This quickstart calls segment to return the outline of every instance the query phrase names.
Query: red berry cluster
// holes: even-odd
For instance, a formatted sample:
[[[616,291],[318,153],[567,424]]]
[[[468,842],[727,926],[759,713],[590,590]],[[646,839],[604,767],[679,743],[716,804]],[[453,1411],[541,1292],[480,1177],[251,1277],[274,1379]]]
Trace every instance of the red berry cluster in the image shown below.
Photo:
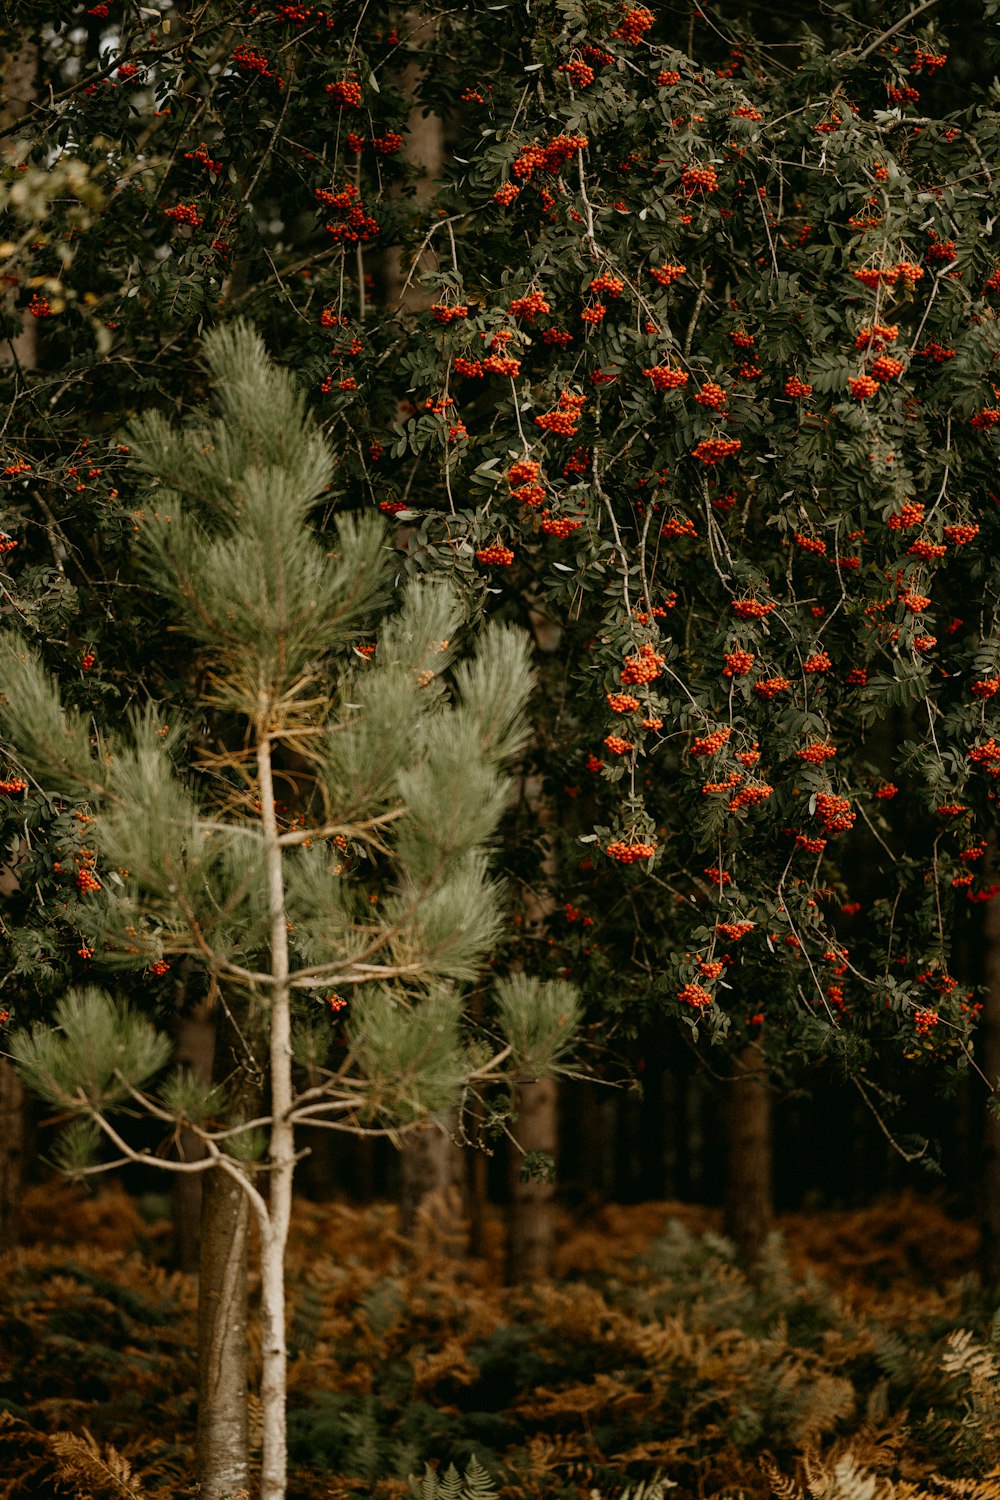
[[[483,374],[483,367],[479,360],[469,359],[463,356],[457,356],[453,363],[453,368],[458,375],[470,378],[481,378]]]
[[[511,168],[514,175],[523,181],[530,181],[536,172],[557,173],[569,158],[590,145],[587,136],[568,136],[560,134],[544,146],[533,144],[521,149]]]
[[[565,73],[577,88],[587,88],[594,80],[595,74],[593,68],[579,58],[564,64],[560,64],[557,71]]]
[[[320,203],[342,216],[340,223],[326,224],[325,230],[336,242],[345,243],[366,242],[379,232],[379,225],[366,211],[360,198],[358,186],[349,183],[339,190],[315,189],[315,196]]]
[[[564,391],[560,393],[558,406],[555,410],[535,418],[535,424],[544,430],[551,431],[564,436],[574,436],[586,398]]]
[[[4,533],[0,533],[0,555],[4,555],[15,549],[18,545],[17,540]]]
[[[856,337],[854,343],[855,348],[862,350],[872,349],[879,353],[887,343],[894,342],[899,336],[899,325],[888,325],[877,322],[871,326],[863,326]]]
[[[753,335],[748,333],[744,330],[734,330],[729,333],[729,337],[735,347],[742,350],[753,348],[755,345],[755,339]]]
[[[653,646],[647,643],[641,646],[637,655],[626,659],[621,674],[621,682],[626,685],[641,685],[654,680],[660,676],[665,662],[665,656],[655,652]]]
[[[512,550],[499,543],[495,543],[476,551],[476,558],[481,564],[492,566],[509,566],[514,560],[514,554]]]
[[[721,386],[713,382],[706,382],[694,398],[698,403],[710,409],[717,410],[722,410],[726,403],[726,392]]]
[[[979,533],[980,529],[979,525],[975,523],[960,523],[944,526],[943,533],[949,543],[956,546],[965,545],[974,540]]]
[[[926,538],[917,538],[908,549],[908,553],[917,557],[921,560],[929,562],[939,559],[947,553],[947,545],[933,543]]]
[[[716,924],[716,931],[730,941],[739,941],[751,932],[755,924],[746,920],[733,922],[721,922]]]
[[[724,781],[718,782],[707,782],[702,785],[702,795],[710,795],[724,793],[733,789],[742,779],[740,773],[732,771]]]
[[[804,762],[819,765],[836,756],[837,750],[831,741],[815,741],[795,751],[795,755]]]
[[[588,305],[584,308],[580,315],[582,321],[592,326],[596,326],[602,322],[607,312],[607,308],[604,303],[599,302]]]
[[[855,399],[862,401],[876,394],[879,389],[878,381],[868,375],[864,374],[848,380],[848,386]]]
[[[659,266],[649,266],[649,273],[661,286],[668,287],[686,273],[686,266],[679,264],[666,264]],[[1000,277],[1000,271],[996,274]]]
[[[689,518],[676,516],[668,518],[661,529],[661,536],[669,539],[684,536],[697,537],[697,532],[694,522]]]
[[[941,240],[934,231],[930,231],[930,243],[924,256],[928,262],[946,264],[956,261],[957,253],[954,239]]]
[[[808,674],[826,673],[832,665],[831,657],[824,651],[819,651],[812,654],[803,661],[803,671]]]
[[[826,543],[821,539],[811,537],[797,532],[794,537],[795,543],[804,551],[820,556],[825,556],[827,550]]]
[[[431,310],[434,320],[447,325],[453,321],[467,318],[469,309],[467,304],[453,303],[455,304],[431,304]]]
[[[937,1012],[927,1009],[918,1009],[914,1015],[914,1026],[918,1035],[925,1036],[939,1024],[939,1016]]]
[[[689,197],[698,192],[714,192],[718,190],[719,185],[714,165],[709,164],[705,166],[686,166],[682,169],[681,182],[685,194]]]
[[[712,995],[700,985],[694,982],[687,982],[677,993],[677,997],[680,1002],[696,1009],[704,1008],[712,1004]]]
[[[790,680],[784,677],[778,676],[772,678],[762,679],[754,684],[754,691],[755,695],[766,701],[771,701],[780,693],[787,690],[790,686]]]
[[[976,764],[980,764],[991,774],[996,775],[1000,774],[1000,746],[991,735],[988,740],[970,750],[967,758]]]
[[[614,38],[619,38],[631,45],[639,45],[648,30],[653,26],[655,19],[654,13],[644,6],[626,4],[623,8],[622,17],[617,28],[609,34]]]
[[[360,107],[362,97],[360,85],[356,78],[349,78],[335,81],[326,85],[326,91],[334,105],[339,108],[354,109]]]
[[[821,837],[811,837],[800,833],[796,835],[796,846],[810,853],[822,853],[826,846],[827,840]]]
[[[659,392],[685,387],[688,382],[689,376],[683,371],[666,364],[643,369],[642,373],[651,379],[655,389]]]
[[[716,754],[728,741],[732,732],[730,727],[726,726],[718,729],[703,737],[694,739],[689,752],[694,757],[710,756]]]
[[[970,690],[973,696],[985,700],[993,697],[1000,689],[1000,677],[992,676],[987,678],[974,681],[971,685]]]
[[[925,516],[925,508],[922,502],[915,502],[907,500],[902,505],[899,511],[889,516],[887,526],[891,530],[909,529],[922,523]]]
[[[681,81],[681,73],[671,70],[661,70],[657,77],[657,86],[662,88],[665,87],[672,87]]]
[[[980,412],[974,415],[970,420],[970,425],[977,430],[987,430],[1000,422],[1000,408],[985,408]]]
[[[606,747],[612,754],[619,755],[625,754],[633,748],[632,744],[619,735],[611,734],[604,738],[603,742]]]
[[[642,842],[630,843],[620,840],[616,840],[606,846],[606,852],[613,859],[620,863],[629,864],[651,859],[656,851],[656,845]]]
[[[612,711],[619,714],[629,713],[638,709],[640,705],[639,699],[629,694],[607,694],[608,704]]]
[[[485,357],[482,363],[482,368],[485,373],[496,374],[513,378],[519,374],[521,368],[520,361],[514,357],[491,353]]]
[[[813,394],[813,386],[801,381],[796,375],[786,381],[784,387],[785,394],[792,399],[805,399]]]
[[[89,647],[84,653],[81,659],[81,666],[82,670],[87,671],[91,670],[96,661],[96,655]]]
[[[543,533],[563,540],[583,524],[581,520],[567,517],[557,517],[546,515],[541,519],[541,528]]]
[[[620,296],[624,290],[625,284],[623,280],[607,272],[602,272],[590,282],[590,291],[597,293],[605,293],[614,298]]]
[[[748,651],[741,648],[725,654],[724,659],[726,664],[723,670],[723,676],[731,678],[748,675],[755,661],[754,655]]]
[[[549,345],[556,345],[561,347],[565,347],[573,341],[573,336],[569,331],[550,328],[543,331],[542,336],[543,342]]]
[[[776,606],[774,602],[761,600],[754,598],[732,600],[732,608],[737,617],[744,620],[764,618],[772,612]]]
[[[893,286],[901,279],[912,286],[925,275],[923,268],[908,261],[902,261],[893,266],[881,269],[871,267],[859,269],[853,272],[854,277],[868,287],[875,288],[881,283],[888,286]]]
[[[168,972],[170,968],[170,964],[161,958],[155,961],[149,967],[149,973],[155,977],[159,977]]]
[[[265,55],[241,43],[235,47],[231,55],[231,60],[238,71],[245,76],[256,76],[276,82],[280,89],[283,85],[281,77],[272,71],[268,60]]]
[[[746,806],[754,806],[767,799],[773,794],[773,787],[763,782],[747,783],[729,802],[729,809],[736,812]]]
[[[692,457],[706,466],[710,466],[739,452],[742,446],[741,440],[737,439],[715,438],[700,441],[692,451]]]
[[[856,820],[856,814],[851,810],[848,799],[839,797],[831,793],[818,793],[816,800],[816,813],[828,834],[851,830]]]
[[[539,314],[548,314],[551,310],[551,306],[539,290],[533,290],[524,297],[514,299],[509,306],[510,313],[515,317],[522,318],[531,323]]]
[[[519,195],[521,190],[516,184],[509,182],[503,185],[492,194],[493,201],[504,207],[509,206]]]
[[[891,800],[898,794],[899,788],[894,783],[888,782],[884,782],[875,791],[874,796],[876,800]]]
[[[27,790],[27,783],[20,777],[14,776],[0,781],[0,793],[7,795],[14,795],[19,794]]]
[[[195,161],[201,164],[213,175],[218,175],[222,169],[222,163],[211,158],[204,142],[201,142],[196,150],[184,153],[184,159]]]
[[[173,223],[186,224],[194,228],[199,227],[204,221],[195,202],[186,204],[180,204],[164,210],[164,216]]]
[[[889,355],[881,354],[873,361],[870,367],[870,373],[878,380],[883,382],[898,377],[904,370],[903,362]]]

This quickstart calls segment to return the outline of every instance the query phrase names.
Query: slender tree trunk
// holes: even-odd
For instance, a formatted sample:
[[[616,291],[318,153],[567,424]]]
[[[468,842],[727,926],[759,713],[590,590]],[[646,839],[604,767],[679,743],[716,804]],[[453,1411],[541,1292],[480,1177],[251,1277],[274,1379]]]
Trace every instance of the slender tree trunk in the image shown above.
[[[513,1178],[511,1190],[507,1268],[508,1280],[513,1284],[532,1283],[550,1276],[554,1238],[554,1182],[537,1179],[521,1180],[522,1155],[515,1153],[512,1158]],[[549,1077],[519,1087],[518,1117],[515,1132],[518,1145],[524,1153],[544,1152],[554,1157],[557,1139],[557,1113],[558,1090],[555,1078]]]
[[[759,1044],[750,1044],[737,1059],[735,1077],[728,1083],[725,1107],[726,1154],[726,1174],[724,1192],[724,1232],[733,1241],[744,1265],[751,1267],[757,1260],[772,1220],[771,1106],[767,1083],[766,1065]]]
[[[177,1264],[185,1272],[201,1271],[200,1248],[203,1192],[205,1173],[183,1173],[177,1175],[174,1191],[175,1217],[175,1240]],[[212,1081],[216,1037],[210,1004],[204,1000],[190,1012],[179,1017],[176,1026],[176,1062],[204,1081]],[[179,1149],[183,1160],[194,1160],[205,1156],[205,1148],[191,1129],[181,1131]],[[178,998],[182,1003],[184,988],[182,984]]]
[[[271,1105],[269,1197],[266,1214],[261,1214],[262,1404],[262,1443],[261,1500],[284,1500],[287,1480],[286,1391],[287,1353],[285,1298],[285,1257],[291,1213],[294,1170],[294,1129],[291,1118],[293,1100],[288,938],[281,848],[276,818],[268,725],[260,725],[257,757],[261,814],[265,842],[271,927],[271,971],[275,982],[270,991],[270,1071]]]
[[[198,1394],[197,1470],[200,1500],[228,1500],[247,1487],[249,1466],[247,1383],[248,1350],[247,1333],[247,1276],[249,1201],[240,1184],[220,1169],[203,1174],[181,1174],[202,1182],[198,1314]]]
[[[15,1248],[18,1243],[25,1131],[24,1127],[25,1093],[19,1076],[13,1065],[5,1059],[0,1059],[0,1255]]]
[[[982,1245],[981,1257],[983,1282],[990,1288],[1000,1287],[1000,1118],[995,1111],[1000,1095],[995,1091],[988,1101],[985,1113],[981,1189]],[[990,1087],[996,1091],[1000,1082],[1000,900],[986,903],[984,915],[984,963],[985,995],[979,1035],[979,1061]]]

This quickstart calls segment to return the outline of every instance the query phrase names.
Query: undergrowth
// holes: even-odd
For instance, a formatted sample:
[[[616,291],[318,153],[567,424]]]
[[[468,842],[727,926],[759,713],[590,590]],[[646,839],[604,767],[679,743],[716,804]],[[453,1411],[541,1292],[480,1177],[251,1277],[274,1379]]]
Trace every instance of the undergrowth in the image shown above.
[[[415,1254],[395,1234],[395,1209],[301,1204],[290,1269],[290,1500],[364,1495],[449,1500],[450,1494],[552,1500],[631,1495],[794,1500],[1000,1500],[1000,1325],[970,1274],[975,1236],[927,1202],[907,1196],[865,1214],[796,1216],[770,1241],[760,1277],[751,1284],[704,1212],[669,1204],[606,1209],[582,1227],[563,1226],[558,1279],[527,1290],[502,1289],[491,1261],[461,1262],[440,1247]],[[34,1204],[39,1239],[6,1263],[0,1290],[0,1500],[54,1493],[94,1499],[193,1495],[194,1293],[190,1279],[161,1267],[164,1228],[145,1225],[123,1192],[92,1198],[49,1186]]]

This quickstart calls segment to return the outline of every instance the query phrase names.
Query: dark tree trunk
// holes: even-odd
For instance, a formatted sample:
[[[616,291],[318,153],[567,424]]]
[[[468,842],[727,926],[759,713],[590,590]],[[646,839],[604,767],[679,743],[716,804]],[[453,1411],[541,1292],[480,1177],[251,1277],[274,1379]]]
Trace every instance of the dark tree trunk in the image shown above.
[[[400,1156],[400,1233],[411,1245],[422,1250],[433,1249],[456,1256],[464,1255],[467,1247],[467,1233],[464,1217],[464,1156],[461,1148],[454,1142],[448,1128],[455,1123],[450,1118],[414,1131],[406,1137]]]
[[[524,1155],[541,1151],[555,1159],[558,1134],[558,1085],[554,1076],[521,1085],[518,1091],[518,1117],[512,1133],[520,1150],[512,1154],[512,1173],[507,1266],[507,1277],[511,1284],[528,1284],[551,1276],[554,1241],[554,1182],[531,1177],[523,1181],[521,1171]]]
[[[734,1243],[742,1263],[751,1268],[757,1260],[773,1216],[772,1197],[771,1106],[765,1061],[758,1045],[750,1045],[737,1059],[735,1076],[725,1087],[726,1174],[724,1192],[724,1232]]]
[[[200,1239],[204,1174],[178,1174],[175,1180],[175,1250],[178,1267],[183,1271],[193,1273],[200,1268]],[[215,1045],[215,1028],[208,1002],[203,1002],[191,1012],[179,1018],[176,1025],[176,1062],[205,1080],[211,1080]],[[185,1160],[203,1159],[204,1149],[194,1132],[184,1129],[180,1138],[180,1156]]]
[[[19,1076],[10,1062],[0,1058],[0,1255],[15,1248],[18,1242],[25,1132],[24,1125],[25,1103],[24,1090]]]
[[[247,1274],[249,1202],[241,1186],[220,1169],[203,1174],[198,1301],[198,1401],[197,1468],[200,1500],[229,1500],[248,1487],[249,1465],[248,1405]]]
[[[985,1116],[981,1186],[982,1252],[982,1276],[986,1287],[1000,1287],[1000,1116],[995,1112],[999,1096],[996,1091],[1000,1082],[1000,902],[992,901],[986,905],[984,919],[984,963],[985,995],[979,1035],[979,1062],[988,1084],[994,1092],[988,1102]]]

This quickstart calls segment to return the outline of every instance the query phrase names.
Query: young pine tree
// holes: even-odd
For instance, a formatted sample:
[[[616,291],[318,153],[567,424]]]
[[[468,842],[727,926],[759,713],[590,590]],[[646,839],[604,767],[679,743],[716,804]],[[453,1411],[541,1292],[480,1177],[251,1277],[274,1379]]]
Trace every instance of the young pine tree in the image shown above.
[[[331,543],[309,521],[331,478],[333,459],[290,376],[270,363],[254,332],[238,325],[206,336],[205,349],[217,407],[177,431],[157,414],[135,423],[129,442],[154,487],[140,535],[147,576],[197,650],[192,679],[198,686],[188,729],[156,703],[134,709],[118,733],[99,740],[80,716],[63,708],[56,685],[30,650],[12,634],[0,639],[3,730],[23,769],[49,795],[77,802],[93,820],[92,892],[95,964],[131,966],[182,955],[199,965],[266,1084],[267,1105],[251,1120],[188,1072],[166,1072],[171,1044],[153,1020],[97,987],[71,991],[51,1021],[14,1036],[11,1049],[30,1087],[77,1118],[63,1142],[64,1165],[81,1172],[108,1167],[90,1155],[103,1137],[117,1162],[140,1158],[171,1172],[221,1171],[245,1194],[259,1227],[262,1317],[263,1500],[280,1500],[286,1488],[284,1262],[299,1128],[404,1131],[502,1072],[534,1078],[557,1064],[575,1023],[576,994],[563,982],[497,984],[494,1037],[471,1036],[463,1023],[463,986],[476,978],[502,923],[501,890],[488,871],[488,851],[508,795],[504,765],[523,743],[532,677],[526,636],[498,625],[485,630],[470,657],[456,663],[457,601],[447,587],[411,583],[391,610],[390,550],[380,521],[341,517]],[[186,1162],[135,1151],[114,1114],[123,1109],[197,1134],[207,1156]],[[374,653],[355,644],[377,625]]]

